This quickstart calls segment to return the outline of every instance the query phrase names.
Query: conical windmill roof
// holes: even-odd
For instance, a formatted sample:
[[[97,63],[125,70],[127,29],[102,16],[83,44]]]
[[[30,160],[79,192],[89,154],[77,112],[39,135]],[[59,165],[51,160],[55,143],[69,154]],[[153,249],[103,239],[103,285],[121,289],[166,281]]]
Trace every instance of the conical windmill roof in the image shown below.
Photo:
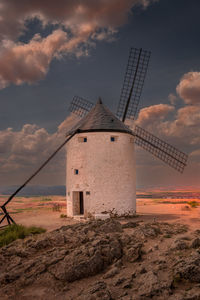
[[[100,97],[96,104],[87,115],[80,120],[72,129],[72,131],[79,129],[80,132],[87,132],[104,131],[113,132],[111,131],[119,132],[123,132],[131,134],[133,134],[131,130],[112,113],[108,108],[104,106]]]

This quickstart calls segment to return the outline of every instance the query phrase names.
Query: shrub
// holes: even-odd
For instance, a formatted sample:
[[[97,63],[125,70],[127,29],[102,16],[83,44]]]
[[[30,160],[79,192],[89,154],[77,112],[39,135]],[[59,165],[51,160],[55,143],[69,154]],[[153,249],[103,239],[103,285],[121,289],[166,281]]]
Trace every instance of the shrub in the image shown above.
[[[55,211],[61,211],[62,206],[60,204],[56,203],[54,203],[52,207],[52,210]]]
[[[22,225],[13,224],[0,231],[0,247],[7,245],[17,239],[23,239],[27,236],[33,234],[39,234],[45,232],[46,230],[42,228],[38,227],[33,227],[35,226],[30,227],[26,227]]]
[[[67,218],[67,215],[66,214],[62,214],[61,213],[60,218]]]
[[[188,201],[187,204],[191,206],[193,208],[194,208],[198,207],[199,203],[196,201]]]
[[[46,202],[52,201],[52,199],[50,198],[43,198],[39,201]]]

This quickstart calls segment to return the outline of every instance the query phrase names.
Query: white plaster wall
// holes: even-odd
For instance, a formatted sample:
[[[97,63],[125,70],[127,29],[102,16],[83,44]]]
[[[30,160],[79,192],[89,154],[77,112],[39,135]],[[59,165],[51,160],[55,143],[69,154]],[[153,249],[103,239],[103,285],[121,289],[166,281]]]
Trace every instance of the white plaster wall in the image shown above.
[[[109,211],[113,210],[119,214],[129,213],[135,212],[136,208],[136,197],[135,174],[135,161],[133,137],[129,134],[117,132],[90,132],[77,134],[67,143],[67,178],[66,182],[67,190],[67,212],[68,216],[73,216],[72,195],[73,191],[84,191],[84,213],[86,217],[88,213],[95,214],[99,214],[105,211]],[[87,143],[79,142],[78,137],[87,137]],[[113,142],[109,141],[111,136],[117,136],[117,141]],[[74,169],[80,170],[78,175],[74,175]],[[90,195],[86,195],[86,191],[90,191]]]

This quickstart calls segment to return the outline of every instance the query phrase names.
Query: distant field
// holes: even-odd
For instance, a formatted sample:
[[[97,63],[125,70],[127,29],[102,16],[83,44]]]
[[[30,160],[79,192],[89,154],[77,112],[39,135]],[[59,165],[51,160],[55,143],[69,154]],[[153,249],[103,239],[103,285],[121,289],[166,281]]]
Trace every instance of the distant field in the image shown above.
[[[66,198],[62,196],[21,196],[17,197],[14,197],[11,202],[7,205],[7,209],[8,209],[10,213],[14,214],[19,213],[30,211],[47,210],[55,210],[60,211],[66,208]],[[2,195],[0,197],[0,204],[2,204],[7,200],[8,196]]]
[[[66,204],[66,198],[63,196],[30,196],[24,197],[20,196],[13,199],[6,208],[17,223],[27,226],[39,226],[51,230],[58,228],[63,225],[71,224],[77,222],[77,221],[70,218],[66,218],[67,209]],[[153,196],[144,198],[137,197],[137,214],[145,216],[151,220],[158,219],[156,220],[175,221],[186,223],[194,227],[200,227],[200,198],[183,198],[185,199],[177,198],[169,198],[165,199],[161,197],[151,197]],[[0,195],[0,205],[4,203],[8,198],[8,196]]]

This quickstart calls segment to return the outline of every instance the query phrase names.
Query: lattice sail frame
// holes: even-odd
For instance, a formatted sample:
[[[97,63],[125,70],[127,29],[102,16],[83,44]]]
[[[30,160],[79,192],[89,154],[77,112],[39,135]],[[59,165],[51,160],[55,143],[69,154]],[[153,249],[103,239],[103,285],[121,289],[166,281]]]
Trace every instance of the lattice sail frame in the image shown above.
[[[126,118],[130,118],[134,119],[137,113],[139,103],[141,94],[145,79],[150,58],[151,52],[142,49],[132,48],[130,50],[128,62],[125,75],[123,86],[121,92],[120,100],[118,106],[116,115],[123,123]]]
[[[173,168],[182,173],[187,163],[188,156],[174,147],[167,143],[163,141],[154,135],[150,133],[142,128],[138,126],[135,126],[135,128],[133,132],[135,136],[135,143],[155,156]]]
[[[74,97],[70,105],[69,110],[82,118],[83,117],[89,112],[94,105],[93,103],[85,99],[78,96],[74,96]]]

